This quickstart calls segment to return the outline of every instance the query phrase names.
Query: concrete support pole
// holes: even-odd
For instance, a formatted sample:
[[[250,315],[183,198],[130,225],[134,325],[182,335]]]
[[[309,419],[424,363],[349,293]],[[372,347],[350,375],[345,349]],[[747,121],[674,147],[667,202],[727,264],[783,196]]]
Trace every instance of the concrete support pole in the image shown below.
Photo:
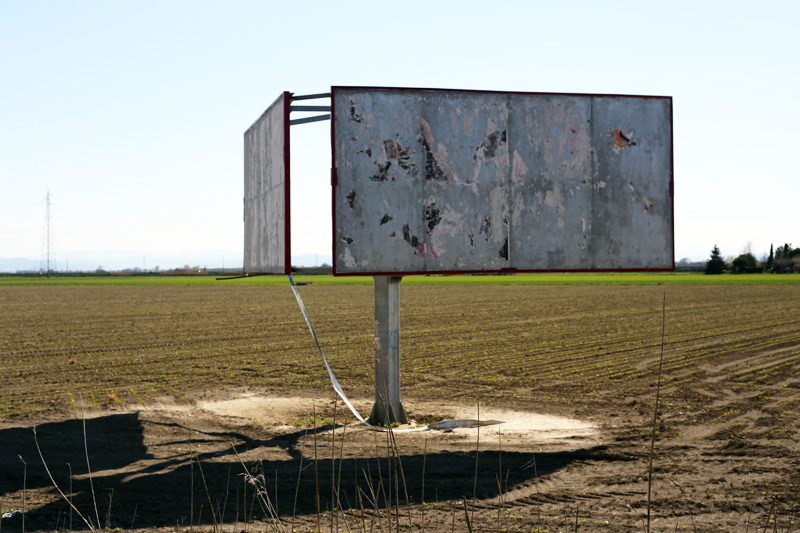
[[[369,419],[371,424],[388,426],[393,423],[407,424],[407,418],[400,399],[400,285],[402,276],[375,276],[374,292],[375,296],[375,320],[380,348],[375,347],[375,368],[376,400]]]

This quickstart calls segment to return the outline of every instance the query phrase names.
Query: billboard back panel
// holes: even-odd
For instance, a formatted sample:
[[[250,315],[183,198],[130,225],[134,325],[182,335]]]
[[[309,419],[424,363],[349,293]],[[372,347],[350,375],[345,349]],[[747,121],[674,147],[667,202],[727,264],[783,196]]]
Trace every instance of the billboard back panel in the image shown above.
[[[244,271],[248,273],[290,273],[289,153],[289,108],[291,94],[284,92],[275,101],[244,134]]]
[[[672,98],[666,97],[516,93],[446,90],[333,87],[332,92],[334,263],[335,274],[392,274],[525,271],[672,270],[674,266],[672,179]]]

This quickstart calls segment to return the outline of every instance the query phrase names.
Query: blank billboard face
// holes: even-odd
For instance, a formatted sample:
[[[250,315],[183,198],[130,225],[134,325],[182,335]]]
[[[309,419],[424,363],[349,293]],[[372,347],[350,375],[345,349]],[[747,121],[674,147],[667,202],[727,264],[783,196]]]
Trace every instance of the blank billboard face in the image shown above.
[[[291,98],[289,93],[283,93],[245,133],[244,162],[244,270],[248,273],[290,273],[289,180],[289,106]]]
[[[672,100],[668,97],[584,95],[334,87],[332,91],[334,192],[334,267],[337,274],[439,273],[525,271],[672,270],[674,266],[672,180]]]

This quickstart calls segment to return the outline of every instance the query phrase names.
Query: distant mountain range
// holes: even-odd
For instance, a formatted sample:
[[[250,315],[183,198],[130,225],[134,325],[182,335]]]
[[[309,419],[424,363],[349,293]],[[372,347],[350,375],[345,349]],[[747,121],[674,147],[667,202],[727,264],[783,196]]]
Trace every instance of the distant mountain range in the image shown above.
[[[57,272],[93,272],[99,269],[110,271],[132,270],[137,271],[162,271],[185,267],[198,267],[211,270],[222,269],[241,269],[243,265],[243,252],[216,249],[216,250],[145,255],[136,252],[116,251],[91,251],[63,253],[51,258],[51,270]],[[29,257],[0,257],[0,273],[42,272],[45,268],[42,260]],[[332,263],[330,254],[300,254],[292,256],[292,265],[309,267]]]

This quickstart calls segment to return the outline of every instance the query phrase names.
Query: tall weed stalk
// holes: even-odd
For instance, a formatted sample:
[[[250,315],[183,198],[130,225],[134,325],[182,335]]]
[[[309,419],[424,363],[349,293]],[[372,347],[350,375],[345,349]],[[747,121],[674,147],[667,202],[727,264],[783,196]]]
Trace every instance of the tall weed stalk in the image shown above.
[[[285,532],[285,529],[280,520],[276,507],[272,502],[267,491],[266,478],[264,471],[263,464],[260,464],[261,473],[254,475],[248,469],[235,447],[231,444],[233,450],[244,471],[243,476],[247,483],[253,486],[256,497],[268,522],[272,525],[273,531]]]
[[[336,448],[336,436],[335,432],[336,426],[336,419],[338,403],[338,397],[334,397],[333,429],[331,436],[331,485],[330,508],[330,529],[331,533],[334,531],[334,525],[337,513],[335,476],[336,472],[335,454]],[[338,531],[338,523],[337,526]]]
[[[82,426],[84,445],[84,449],[87,467],[88,477],[90,484],[90,490],[92,497],[98,527],[101,527],[95,492],[93,484],[93,479],[89,457],[87,436],[86,431],[86,420],[83,409],[83,403],[81,399],[82,421]]]
[[[207,485],[202,467],[200,460],[195,457],[195,459],[197,462],[198,468],[209,505],[209,507],[212,517],[213,527],[213,531],[216,532],[219,530],[220,526],[218,523],[214,507],[213,499],[212,501],[209,490]]]
[[[93,533],[95,529],[91,523],[74,505],[66,496],[55,481],[50,471],[44,458],[39,445],[35,426],[33,430],[35,444],[39,455],[46,472],[51,482],[61,496],[78,515]],[[25,496],[23,491],[23,533],[24,533]],[[21,455],[19,460],[22,460]],[[99,519],[98,521],[98,527],[99,525]]]
[[[662,325],[661,346],[658,371],[657,384],[651,439],[649,455],[647,501],[646,533],[650,533],[651,523],[651,514],[652,502],[651,504],[654,451],[658,417],[662,372],[664,355],[665,333],[665,322],[666,294],[664,294],[662,308]]]
[[[25,526],[26,504],[27,496],[26,492],[27,480],[27,464],[24,460],[20,454],[18,457],[23,464],[23,490],[22,513],[22,533],[26,532],[25,531]],[[34,438],[36,434],[34,427]]]

